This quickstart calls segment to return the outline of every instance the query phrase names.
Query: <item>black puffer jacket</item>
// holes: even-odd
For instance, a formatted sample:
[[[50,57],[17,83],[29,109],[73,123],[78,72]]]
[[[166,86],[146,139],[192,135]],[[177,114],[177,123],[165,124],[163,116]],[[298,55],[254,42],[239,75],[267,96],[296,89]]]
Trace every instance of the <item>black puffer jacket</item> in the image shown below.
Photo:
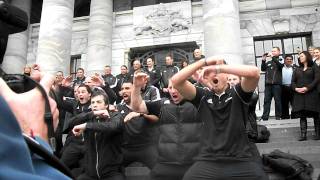
[[[163,105],[161,106],[160,115],[160,136],[158,148],[159,153],[159,157],[158,161],[162,163],[173,164],[193,164],[193,159],[198,153],[200,145],[200,135],[202,123],[196,120],[197,110],[194,105],[187,101],[183,101],[179,104],[176,105],[168,100],[162,100]]]
[[[272,57],[272,60],[267,62],[266,61],[262,61],[261,67],[261,71],[265,71],[265,84],[274,85],[281,85],[282,83],[282,70],[283,64],[279,61],[282,61],[283,60],[278,58],[280,57]]]

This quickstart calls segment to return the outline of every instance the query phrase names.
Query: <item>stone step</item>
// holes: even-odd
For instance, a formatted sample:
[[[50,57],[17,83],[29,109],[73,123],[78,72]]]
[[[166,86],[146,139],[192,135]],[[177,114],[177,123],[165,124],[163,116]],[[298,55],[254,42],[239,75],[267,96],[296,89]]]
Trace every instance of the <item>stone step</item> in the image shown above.
[[[257,143],[257,146],[261,154],[264,154],[269,153],[274,150],[277,149],[281,150],[281,151],[293,154],[320,154],[320,141],[309,140],[307,141],[299,141],[283,142],[263,143]]]
[[[300,127],[300,120],[298,119],[290,119],[280,120],[270,119],[267,121],[259,121],[256,123],[263,125],[265,125],[268,129],[275,128],[287,128],[296,127]],[[308,127],[313,127],[314,125],[313,119],[312,118],[308,118],[307,120],[308,124]]]
[[[300,134],[300,128],[298,127],[292,127],[288,128],[271,128],[267,129],[270,131],[269,143],[272,142],[282,142],[295,141],[299,138]],[[315,128],[311,127],[307,129],[307,137],[310,141],[311,140],[314,134],[314,129]]]
[[[270,173],[268,173],[269,179],[270,180],[285,180],[285,176],[282,175],[282,174],[274,172]],[[318,180],[318,179],[320,172],[320,168],[315,168],[313,173],[312,176],[312,180]]]
[[[129,167],[130,170],[129,171],[127,167],[126,170],[126,180],[148,180],[149,178],[149,172],[148,168],[144,167]],[[267,173],[269,177],[269,180],[285,180],[285,178],[282,174],[274,172],[270,173]],[[314,168],[314,171],[312,176],[312,180],[317,180],[320,174],[320,168]],[[137,171],[141,173],[138,175],[135,173],[133,172]],[[142,173],[144,174],[141,174]]]

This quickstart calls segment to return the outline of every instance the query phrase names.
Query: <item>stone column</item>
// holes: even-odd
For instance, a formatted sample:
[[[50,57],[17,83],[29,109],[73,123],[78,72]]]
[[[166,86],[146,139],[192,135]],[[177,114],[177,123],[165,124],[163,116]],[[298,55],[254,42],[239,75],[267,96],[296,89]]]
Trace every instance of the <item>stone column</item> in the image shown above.
[[[240,30],[239,13],[238,0],[203,0],[203,9],[204,31],[204,42],[205,56],[207,57],[215,55],[223,58],[230,64],[242,64],[243,62],[241,55],[241,47]]]
[[[27,62],[28,39],[28,37],[29,32],[27,29],[26,31],[14,34],[9,35],[7,46],[2,65],[3,70],[8,73],[21,74]],[[32,2],[31,0],[12,0],[10,5],[12,5],[19,8],[27,13],[28,17],[30,17],[30,14]]]
[[[60,70],[66,73],[70,71],[70,56],[71,50],[72,28],[73,20],[74,0],[43,0],[42,14],[41,17],[39,35],[37,56],[36,63],[40,65],[42,70],[46,72],[54,73],[59,70]]]
[[[91,0],[90,13],[89,27],[88,38],[87,63],[86,74],[91,75],[95,73],[102,73],[105,65],[112,65],[112,50],[111,46],[112,42],[112,34],[113,22],[112,24],[113,16],[113,0]]]

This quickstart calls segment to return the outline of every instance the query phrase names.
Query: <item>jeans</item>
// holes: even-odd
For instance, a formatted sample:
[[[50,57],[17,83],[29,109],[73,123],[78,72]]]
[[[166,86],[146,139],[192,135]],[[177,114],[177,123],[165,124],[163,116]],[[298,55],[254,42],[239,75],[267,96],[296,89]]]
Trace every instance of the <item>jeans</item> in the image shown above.
[[[276,118],[280,118],[282,113],[281,96],[281,85],[274,85],[266,84],[265,87],[264,107],[263,114],[261,118],[264,120],[268,120],[270,111],[271,102],[273,97],[274,97],[275,103],[275,114]]]

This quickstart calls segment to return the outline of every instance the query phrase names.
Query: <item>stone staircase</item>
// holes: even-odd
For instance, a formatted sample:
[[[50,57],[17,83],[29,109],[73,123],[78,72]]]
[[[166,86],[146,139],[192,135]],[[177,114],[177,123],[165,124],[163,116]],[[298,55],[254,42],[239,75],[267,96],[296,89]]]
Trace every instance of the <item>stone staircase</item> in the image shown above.
[[[296,141],[300,134],[299,119],[283,120],[279,120],[269,119],[269,121],[262,121],[257,123],[267,126],[271,133],[269,143],[258,143],[257,145],[259,150],[261,154],[266,154],[271,152],[276,149],[296,155],[310,162],[314,166],[313,180],[316,180],[320,173],[320,141],[311,140],[312,136],[314,132],[313,123],[313,119],[308,119],[308,140],[302,142]],[[126,168],[127,180],[148,180],[148,175],[150,171],[147,167],[144,167],[138,163]],[[273,173],[268,173],[270,180],[284,180],[285,178],[279,174]]]
[[[281,120],[275,120],[271,119],[268,121],[261,121],[257,124],[262,124],[268,127],[271,134],[270,139],[268,143],[257,143],[257,146],[261,154],[266,154],[271,152],[276,149],[292,154],[296,155],[310,162],[314,166],[313,180],[316,180],[320,173],[320,140],[316,141],[311,139],[313,134],[314,134],[313,119],[308,119],[308,140],[303,142],[297,141],[300,134],[299,119]],[[273,174],[269,174],[270,180],[284,180],[283,176]]]

